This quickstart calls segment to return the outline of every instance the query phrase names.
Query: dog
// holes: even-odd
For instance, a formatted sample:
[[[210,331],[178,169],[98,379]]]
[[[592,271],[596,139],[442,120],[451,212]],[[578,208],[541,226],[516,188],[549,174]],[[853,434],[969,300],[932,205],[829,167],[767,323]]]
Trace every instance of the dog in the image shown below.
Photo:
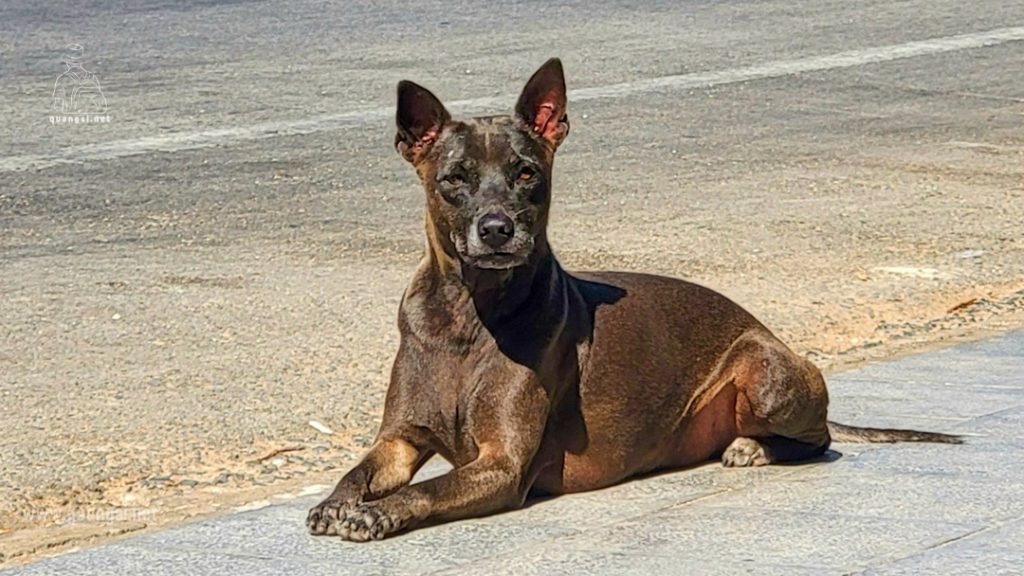
[[[559,265],[546,236],[555,152],[569,133],[566,86],[561,61],[551,58],[527,81],[511,115],[455,119],[429,90],[407,80],[398,83],[395,148],[415,169],[426,193],[426,252],[401,301],[398,322],[402,340],[392,370],[380,431],[366,455],[307,516],[307,527],[313,535],[336,535],[351,541],[377,540],[420,524],[478,516],[521,506],[529,494],[552,495],[597,489],[652,471],[686,467],[717,457],[727,467],[759,466],[822,456],[833,440],[869,442],[917,441],[958,443],[959,437],[927,432],[849,427],[827,420],[828,395],[823,377],[813,364],[790,350],[753,316],[721,294],[695,284],[671,278],[624,272],[569,273]],[[415,472],[436,453],[455,467],[440,477],[410,485]]]

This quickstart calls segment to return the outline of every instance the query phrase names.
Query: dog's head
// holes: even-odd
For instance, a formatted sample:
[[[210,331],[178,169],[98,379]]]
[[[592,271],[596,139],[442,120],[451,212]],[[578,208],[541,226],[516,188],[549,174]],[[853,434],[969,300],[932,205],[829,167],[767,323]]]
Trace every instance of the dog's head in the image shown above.
[[[526,262],[538,243],[545,240],[554,152],[569,131],[565,83],[561,62],[552,58],[529,79],[511,115],[455,120],[429,90],[409,81],[399,82],[398,89],[396,150],[415,167],[427,194],[428,233],[442,250],[472,267],[490,269],[510,269]]]

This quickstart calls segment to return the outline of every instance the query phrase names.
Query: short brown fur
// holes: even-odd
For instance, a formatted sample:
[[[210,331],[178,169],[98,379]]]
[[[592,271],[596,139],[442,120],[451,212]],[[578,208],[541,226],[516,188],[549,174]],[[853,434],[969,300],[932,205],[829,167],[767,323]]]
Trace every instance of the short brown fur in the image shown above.
[[[551,59],[530,79],[511,116],[453,120],[437,98],[409,81],[399,85],[397,150],[414,165],[426,192],[426,253],[404,296],[399,313],[400,347],[394,364],[379,435],[365,457],[309,515],[307,525],[313,534],[335,534],[354,542],[377,539],[424,522],[469,517],[518,507],[531,492],[553,494],[598,489],[645,472],[687,466],[718,456],[726,466],[750,466],[815,457],[829,448],[828,397],[823,377],[811,363],[793,353],[750,314],[719,293],[685,281],[642,274],[607,272],[569,274],[554,258],[546,234],[554,153],[569,131],[561,62]],[[955,437],[909,431],[885,431],[830,425],[848,440],[891,441],[895,440],[956,441]],[[448,474],[410,486],[415,471],[435,453],[455,466]]]

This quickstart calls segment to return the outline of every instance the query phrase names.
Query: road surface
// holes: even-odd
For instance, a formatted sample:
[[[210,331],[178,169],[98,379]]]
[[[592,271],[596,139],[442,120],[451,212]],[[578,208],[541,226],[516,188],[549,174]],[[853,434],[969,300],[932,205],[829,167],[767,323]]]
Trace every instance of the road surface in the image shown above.
[[[312,482],[330,483],[372,437],[397,339],[394,321],[398,299],[422,251],[422,195],[411,171],[391,148],[394,83],[406,77],[430,87],[458,113],[508,111],[528,75],[550,56],[562,57],[569,79],[572,131],[557,159],[551,238],[566,267],[640,270],[683,277],[717,288],[753,311],[796,349],[830,372],[861,360],[1024,325],[1024,80],[1024,2],[984,0],[833,1],[539,2],[386,2],[104,1],[75,6],[30,0],[0,7],[0,443],[0,560],[16,562],[48,549],[176,521]],[[69,61],[93,77],[107,103],[100,123],[69,124],[53,109]]]

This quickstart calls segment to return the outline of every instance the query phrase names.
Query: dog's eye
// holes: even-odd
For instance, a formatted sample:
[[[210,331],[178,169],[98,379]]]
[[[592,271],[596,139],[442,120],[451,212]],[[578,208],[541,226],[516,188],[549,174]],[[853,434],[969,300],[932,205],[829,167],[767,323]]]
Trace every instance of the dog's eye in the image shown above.
[[[529,182],[536,176],[536,172],[531,168],[527,166],[523,166],[519,171],[517,175],[517,180],[520,182]]]
[[[461,176],[457,174],[450,174],[443,179],[443,182],[449,186],[454,187],[458,187],[462,186],[465,182]]]

